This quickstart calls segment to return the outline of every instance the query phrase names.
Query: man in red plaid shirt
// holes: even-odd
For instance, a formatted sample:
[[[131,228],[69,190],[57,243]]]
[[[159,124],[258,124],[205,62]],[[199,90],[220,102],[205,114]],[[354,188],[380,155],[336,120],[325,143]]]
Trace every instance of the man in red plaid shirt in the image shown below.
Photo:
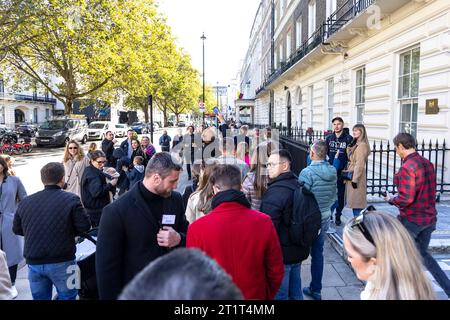
[[[434,259],[428,252],[428,248],[432,232],[436,229],[437,217],[437,213],[435,205],[436,193],[436,177],[433,164],[428,160],[418,154],[415,149],[416,143],[415,138],[411,135],[407,133],[400,133],[394,139],[394,143],[397,153],[403,161],[402,166],[399,171],[394,177],[394,183],[398,190],[398,195],[393,196],[388,193],[385,198],[389,203],[399,208],[400,212],[399,219],[408,231],[415,241],[421,255],[427,268],[448,296],[450,297],[450,282],[448,278]]]

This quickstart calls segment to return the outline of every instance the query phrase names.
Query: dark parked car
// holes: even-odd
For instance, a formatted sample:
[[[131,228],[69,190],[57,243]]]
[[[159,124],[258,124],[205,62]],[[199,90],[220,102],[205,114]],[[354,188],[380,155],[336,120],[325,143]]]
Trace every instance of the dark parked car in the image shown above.
[[[88,138],[87,133],[87,124],[86,120],[82,119],[74,119],[64,118],[62,119],[56,119],[48,121],[42,124],[36,134],[36,143],[37,147],[48,146],[64,146],[71,140],[76,140],[84,144],[85,144]]]
[[[37,132],[37,128],[35,126],[29,125],[19,125],[16,129],[17,134],[21,137],[34,137],[36,132]]]
[[[142,134],[147,132],[147,125],[145,123],[141,122],[134,122],[133,124],[132,122],[131,128],[138,134]]]
[[[137,134],[146,134],[150,133],[151,129],[150,131],[151,126],[149,123],[137,122],[136,122],[132,124],[131,127]],[[154,122],[153,126],[153,130],[154,132],[160,128],[157,122]]]
[[[1,127],[0,128],[0,141],[2,141],[4,143],[17,143],[18,139],[18,137],[16,133],[11,130]]]

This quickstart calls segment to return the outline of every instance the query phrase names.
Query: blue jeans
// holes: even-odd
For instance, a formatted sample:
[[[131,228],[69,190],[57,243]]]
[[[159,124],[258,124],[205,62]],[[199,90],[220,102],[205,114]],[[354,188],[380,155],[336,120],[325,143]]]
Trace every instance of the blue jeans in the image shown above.
[[[28,265],[29,271],[28,276],[32,295],[34,300],[52,300],[52,286],[53,284],[56,288],[58,296],[58,300],[75,300],[78,292],[76,288],[69,288],[71,283],[68,283],[69,277],[73,277],[73,266],[77,264],[73,261],[58,263],[54,264]]]
[[[344,207],[345,203],[345,183],[343,179],[342,178],[338,178],[337,183],[337,196],[338,198],[336,202],[331,206],[331,211],[333,216],[334,209],[336,212],[335,216],[340,218],[342,214],[342,211]],[[338,172],[338,177],[340,176],[340,172]]]
[[[359,216],[361,212],[363,209],[353,209],[353,216],[355,217]]]
[[[301,263],[297,263],[299,264],[294,264],[284,265],[284,275],[282,283],[280,288],[278,292],[275,297],[275,300],[303,300],[303,295],[301,289]]]
[[[325,235],[329,227],[330,221],[328,220],[322,223],[320,233],[317,239],[313,243],[311,249],[311,277],[310,290],[315,293],[321,293],[322,285],[322,281],[324,265],[324,260],[323,251],[325,239]]]

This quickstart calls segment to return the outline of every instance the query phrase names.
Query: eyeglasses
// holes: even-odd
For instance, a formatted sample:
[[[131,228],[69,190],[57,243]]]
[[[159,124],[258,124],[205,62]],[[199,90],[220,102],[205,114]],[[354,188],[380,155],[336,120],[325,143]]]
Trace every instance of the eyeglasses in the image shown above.
[[[277,165],[283,164],[285,162],[281,162],[277,163],[267,163],[267,166],[268,168],[273,167]]]
[[[76,150],[79,148],[77,147],[70,147],[67,149],[72,150]]]
[[[371,205],[372,206],[369,206],[365,209],[361,211],[360,215],[354,218],[352,223],[351,224],[351,228],[357,227],[361,231],[365,238],[375,246],[375,243],[372,237],[364,223],[364,219],[367,213],[372,211],[376,211],[375,207]]]
[[[100,164],[104,164],[107,162],[105,161],[97,161],[95,160],[96,163]]]

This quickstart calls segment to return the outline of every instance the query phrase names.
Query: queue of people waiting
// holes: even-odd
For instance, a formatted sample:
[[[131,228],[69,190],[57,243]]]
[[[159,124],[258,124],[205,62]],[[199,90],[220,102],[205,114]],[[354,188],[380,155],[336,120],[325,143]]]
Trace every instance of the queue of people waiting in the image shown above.
[[[395,180],[399,195],[386,194],[386,200],[400,209],[399,221],[382,212],[366,210],[364,158],[370,151],[364,126],[358,125],[353,128],[353,137],[344,132],[342,118],[333,119],[334,133],[324,141],[316,141],[310,148],[310,164],[297,176],[290,170],[294,159],[273,140],[270,130],[248,132],[244,125],[235,137],[220,130],[222,137],[217,137],[212,127],[201,132],[190,126],[184,136],[179,135],[171,152],[155,153],[148,141],[143,140],[141,145],[129,135],[119,149],[111,150],[114,140],[110,135],[104,142],[106,152],[94,150],[87,161],[76,141],[68,143],[64,157],[64,164],[50,163],[40,171],[45,190],[28,197],[24,196],[14,217],[13,232],[26,238],[24,256],[31,267],[29,277],[33,299],[50,299],[52,285],[56,286],[59,297],[69,299],[76,298],[76,289],[64,287],[64,268],[74,264],[75,236],[93,226],[99,228],[96,252],[96,275],[100,299],[179,299],[197,296],[202,287],[214,289],[216,282],[226,282],[223,299],[299,300],[305,295],[321,301],[325,235],[336,209],[334,222],[339,225],[346,196],[348,205],[356,216],[345,224],[344,245],[356,276],[367,283],[361,299],[435,299],[432,287],[424,272],[425,265],[448,295],[449,280],[426,250],[435,225],[437,214],[433,200],[433,167],[414,151],[414,138],[407,134],[399,134],[394,140],[398,153],[405,161]],[[293,240],[291,220],[299,200],[293,196],[300,197],[314,197],[320,214],[320,229],[312,243],[306,246]],[[198,287],[168,286],[157,279],[179,282],[184,278],[174,266],[186,265],[190,261],[205,265],[210,258],[216,262],[210,266],[223,271],[219,276],[206,279],[197,273]],[[428,179],[414,188],[428,191],[414,193],[408,188],[402,188],[403,175],[421,171],[416,166],[425,169]],[[105,165],[115,164],[133,184],[117,198],[113,198],[121,178],[110,172],[102,172]],[[184,164],[194,183],[185,190],[184,197],[176,191]],[[303,288],[300,275],[302,263],[311,255],[311,283]],[[204,257],[180,253],[183,247],[201,249]],[[38,245],[51,240],[50,253],[43,254]],[[49,235],[44,239],[38,238],[44,229]],[[161,270],[161,259],[165,259],[166,270]],[[142,179],[135,177],[136,171],[142,174]],[[400,251],[405,259],[397,259]],[[55,218],[59,223],[55,231]],[[172,265],[168,257],[174,257]]]

